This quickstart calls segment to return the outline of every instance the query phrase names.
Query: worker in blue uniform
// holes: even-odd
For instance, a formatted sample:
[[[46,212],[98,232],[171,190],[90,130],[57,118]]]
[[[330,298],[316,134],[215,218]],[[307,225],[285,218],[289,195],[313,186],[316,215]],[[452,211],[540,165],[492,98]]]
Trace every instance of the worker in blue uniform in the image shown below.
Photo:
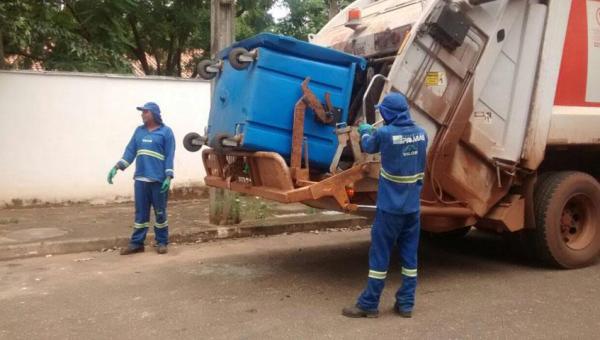
[[[157,253],[162,254],[167,253],[168,237],[168,222],[167,207],[168,193],[174,174],[175,139],[172,130],[163,123],[160,108],[156,103],[149,102],[142,106],[137,108],[142,114],[143,125],[137,127],[131,139],[126,148],[123,156],[110,171],[107,179],[109,184],[113,184],[113,179],[118,170],[124,170],[136,159],[136,168],[134,176],[135,215],[134,230],[128,247],[121,250],[121,255],[128,255],[144,251],[144,244],[150,221],[150,208],[154,207],[155,219],[154,229]]]
[[[428,140],[425,130],[414,123],[411,119],[406,98],[400,93],[389,93],[377,107],[385,123],[383,127],[376,129],[367,124],[360,124],[359,129],[363,151],[370,154],[381,153],[381,167],[378,185],[377,207],[375,219],[371,232],[371,245],[369,255],[369,270],[367,286],[354,306],[343,309],[342,314],[348,317],[377,317],[380,298],[388,271],[391,253],[394,246],[398,247],[401,266],[402,284],[396,295],[394,311],[402,317],[412,317],[417,281],[417,254],[420,231],[420,199],[426,163],[426,151]]]

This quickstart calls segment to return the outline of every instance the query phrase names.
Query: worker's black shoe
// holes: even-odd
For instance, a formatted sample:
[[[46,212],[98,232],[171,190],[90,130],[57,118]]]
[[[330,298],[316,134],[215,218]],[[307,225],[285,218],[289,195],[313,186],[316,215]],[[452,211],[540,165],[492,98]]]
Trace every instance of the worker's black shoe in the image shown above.
[[[399,305],[396,304],[394,307],[394,312],[398,315],[404,318],[412,318],[412,311],[404,311],[400,309]]]
[[[160,254],[166,254],[168,251],[167,245],[158,245],[156,249],[157,253]]]
[[[129,246],[129,247],[121,249],[120,254],[121,255],[130,255],[132,254],[144,252],[144,246],[137,247],[133,247]]]
[[[361,308],[355,305],[351,307],[347,307],[342,310],[342,315],[351,318],[377,318],[379,314],[378,310],[372,311],[368,311]]]

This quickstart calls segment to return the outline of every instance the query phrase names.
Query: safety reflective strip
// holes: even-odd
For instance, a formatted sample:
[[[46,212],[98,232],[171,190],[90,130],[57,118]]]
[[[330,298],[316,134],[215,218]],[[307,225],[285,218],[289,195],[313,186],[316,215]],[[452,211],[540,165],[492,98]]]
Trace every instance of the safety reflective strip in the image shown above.
[[[409,277],[417,277],[417,269],[409,269],[402,267],[402,275]]]
[[[134,223],[134,228],[138,229],[147,228],[149,224],[148,222],[144,223]]]
[[[407,184],[415,183],[420,180],[423,180],[424,176],[424,173],[420,173],[410,176],[397,176],[387,173],[382,167],[380,172],[381,176],[390,181],[398,183]]]
[[[378,279],[382,280],[386,278],[387,274],[387,272],[376,271],[374,270],[369,270],[369,274],[368,276],[369,278]]]
[[[164,155],[161,154],[154,151],[145,149],[142,149],[137,151],[137,155],[144,155],[157,158],[158,159],[163,160],[165,159]]]
[[[168,221],[163,222],[165,223],[157,223],[154,225],[158,228],[163,228],[168,226]]]
[[[130,163],[123,159],[121,159],[120,162],[126,167],[127,167],[131,164]]]

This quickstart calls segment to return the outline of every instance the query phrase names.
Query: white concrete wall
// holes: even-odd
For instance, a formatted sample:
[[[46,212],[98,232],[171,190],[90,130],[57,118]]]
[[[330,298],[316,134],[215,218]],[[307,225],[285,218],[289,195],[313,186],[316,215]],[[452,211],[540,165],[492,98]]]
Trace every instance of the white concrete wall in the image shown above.
[[[122,197],[131,197],[133,190],[133,166],[115,176],[115,185],[107,185],[106,178],[108,171],[119,159],[136,126],[141,124],[140,112],[134,108],[148,101],[155,101],[160,105],[164,122],[173,129],[177,141],[175,160],[175,186],[201,183],[204,173],[200,152],[190,153],[182,147],[182,138],[191,131],[202,133],[207,122],[210,103],[210,84],[206,82],[165,78],[140,78],[104,75],[56,73],[0,72],[0,207],[14,199],[29,200],[36,199],[46,202],[59,202],[67,200],[113,200]]]

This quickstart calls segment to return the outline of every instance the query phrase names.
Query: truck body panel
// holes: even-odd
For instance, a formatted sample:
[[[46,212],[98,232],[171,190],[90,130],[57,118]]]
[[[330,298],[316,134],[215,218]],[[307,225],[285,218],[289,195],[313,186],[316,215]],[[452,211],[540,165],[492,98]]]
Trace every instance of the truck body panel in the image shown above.
[[[223,154],[208,149],[204,154],[207,184],[265,197],[283,202],[301,202],[316,207],[363,213],[376,205],[379,156],[362,154],[356,129],[359,123],[381,124],[381,119],[372,107],[389,91],[403,92],[409,100],[413,119],[427,130],[430,140],[428,161],[422,197],[422,213],[425,230],[447,231],[478,223],[479,227],[500,231],[514,231],[533,227],[531,203],[537,172],[542,167],[546,172],[559,163],[564,149],[585,154],[577,169],[599,177],[592,162],[600,147],[600,85],[600,44],[600,2],[591,0],[551,1],[501,0],[479,2],[471,0],[383,0],[359,0],[347,7],[310,40],[314,44],[362,56],[368,60],[365,73],[355,79],[352,100],[343,105],[348,112],[343,123],[330,130],[327,158],[310,157],[315,147],[309,143],[308,151],[292,138],[280,140],[277,148],[256,144],[252,148]],[[284,110],[287,118],[278,122],[289,136],[304,125],[309,142],[315,129],[313,120],[297,114],[298,103],[287,97]],[[290,91],[300,98],[302,77],[296,76],[295,84],[289,83]],[[360,8],[362,16],[359,23],[347,21],[348,12]],[[250,163],[251,173],[230,175],[231,168],[239,168]],[[325,93],[315,88],[316,99],[325,104]],[[266,114],[260,123],[279,120]],[[307,151],[309,161],[302,163],[298,158]],[[282,60],[293,61],[293,56],[281,55]],[[294,164],[294,147],[298,161]],[[561,170],[570,168],[563,164]]]
[[[595,56],[594,33],[600,30],[595,27],[600,21],[596,2],[587,0],[536,2],[502,0],[480,5],[465,13],[473,23],[461,47],[450,53],[439,45],[423,28],[431,12],[443,3],[433,1],[423,2],[397,1],[398,6],[394,10],[397,17],[415,18],[415,12],[421,11],[419,18],[409,24],[412,28],[406,47],[398,52],[388,76],[390,80],[385,92],[390,90],[404,92],[410,100],[413,118],[427,130],[431,140],[441,140],[438,129],[450,123],[451,117],[460,113],[460,109],[470,111],[468,121],[451,127],[462,129],[463,135],[432,151],[429,165],[434,179],[426,189],[423,197],[427,200],[442,199],[443,193],[450,194],[446,201],[466,203],[482,218],[506,196],[518,168],[535,170],[543,160],[547,145],[576,144],[598,144],[598,132],[600,128],[600,113],[593,109],[599,104],[579,99],[576,106],[563,107],[557,105],[565,95],[575,97],[593,90],[594,79],[600,78],[589,65],[600,65],[600,60],[590,60]],[[337,46],[328,39],[351,29],[338,25],[323,29],[312,41],[326,45]],[[366,2],[357,2],[347,8],[368,6]],[[590,56],[581,62],[579,55]],[[473,80],[466,79],[470,73]]]
[[[562,54],[566,33],[566,28],[570,15],[570,3],[563,1],[552,1],[549,5],[548,15],[538,74],[538,84],[535,89],[535,93],[528,124],[527,135],[524,144],[522,159],[522,166],[526,169],[536,170],[544,159],[550,124],[553,114],[554,99],[556,92],[559,72],[562,59]]]

